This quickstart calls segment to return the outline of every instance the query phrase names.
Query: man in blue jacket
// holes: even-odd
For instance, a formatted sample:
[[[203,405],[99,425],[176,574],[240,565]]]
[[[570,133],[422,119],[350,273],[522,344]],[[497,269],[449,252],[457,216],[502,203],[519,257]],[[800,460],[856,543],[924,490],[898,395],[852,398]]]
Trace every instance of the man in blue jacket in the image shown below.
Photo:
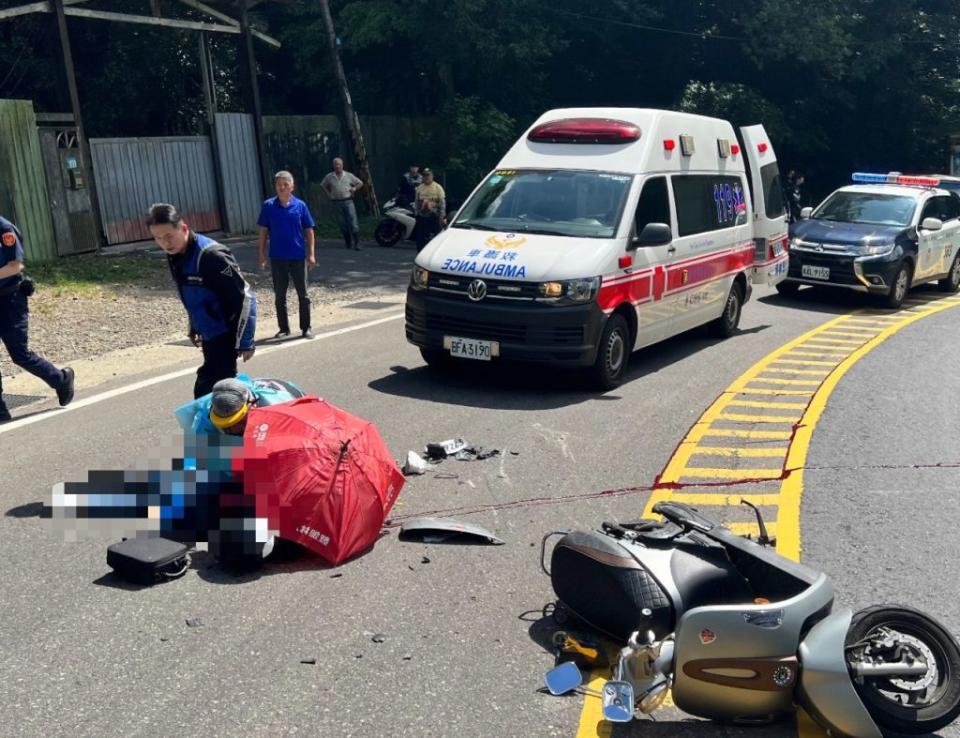
[[[219,380],[236,376],[238,356],[247,362],[255,352],[256,297],[245,280],[234,257],[227,248],[209,238],[193,232],[173,205],[161,203],[150,207],[147,225],[156,241],[167,255],[172,276],[188,315],[188,336],[195,345],[202,348],[204,361],[198,370],[194,390],[194,399],[210,393],[214,384]]]

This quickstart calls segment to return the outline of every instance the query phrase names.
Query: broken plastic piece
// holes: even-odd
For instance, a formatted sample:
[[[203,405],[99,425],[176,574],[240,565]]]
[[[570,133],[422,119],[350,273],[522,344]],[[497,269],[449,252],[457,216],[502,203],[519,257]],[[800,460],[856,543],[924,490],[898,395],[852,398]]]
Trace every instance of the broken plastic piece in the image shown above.
[[[500,450],[496,449],[486,449],[482,447],[474,446],[468,446],[457,452],[454,456],[457,460],[466,461],[484,460],[496,456],[500,455]]]
[[[427,443],[425,450],[426,457],[431,460],[441,460],[454,455],[466,447],[468,443],[462,438],[456,438],[437,443]]]
[[[409,520],[402,524],[399,536],[400,540],[414,540],[429,543],[439,543],[459,539],[468,541],[472,539],[480,539],[485,542],[496,545],[501,545],[505,542],[482,527],[447,518],[423,517]]]
[[[420,475],[425,473],[429,467],[428,464],[420,455],[413,451],[408,451],[406,462],[402,470],[404,475]]]

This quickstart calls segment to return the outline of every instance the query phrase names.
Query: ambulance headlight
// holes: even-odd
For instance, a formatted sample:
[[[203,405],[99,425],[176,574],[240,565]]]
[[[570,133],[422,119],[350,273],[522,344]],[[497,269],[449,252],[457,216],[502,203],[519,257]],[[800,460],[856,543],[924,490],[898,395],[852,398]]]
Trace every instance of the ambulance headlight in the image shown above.
[[[600,277],[540,283],[540,296],[552,304],[583,304],[591,302],[596,298],[600,283]]]
[[[411,275],[411,281],[410,285],[413,290],[424,290],[428,288],[429,271],[418,266],[414,265]]]

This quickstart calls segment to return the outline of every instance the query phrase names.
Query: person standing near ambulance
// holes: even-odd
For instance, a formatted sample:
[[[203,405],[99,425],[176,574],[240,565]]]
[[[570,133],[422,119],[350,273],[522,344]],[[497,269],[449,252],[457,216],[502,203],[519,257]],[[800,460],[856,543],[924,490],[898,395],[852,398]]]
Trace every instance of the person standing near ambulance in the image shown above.
[[[294,181],[292,174],[287,171],[280,171],[274,177],[277,196],[264,201],[258,220],[259,232],[259,259],[261,271],[267,267],[267,238],[270,242],[270,260],[279,329],[276,338],[288,336],[290,331],[286,300],[289,283],[291,278],[298,296],[300,329],[303,338],[312,338],[310,307],[310,301],[307,295],[307,270],[316,265],[315,248],[314,221],[306,203],[293,195]]]
[[[421,250],[440,230],[446,221],[446,195],[443,187],[435,181],[432,169],[426,168],[422,172],[423,182],[416,188],[415,203],[415,211],[418,221],[417,250]]]
[[[202,348],[204,360],[198,370],[194,390],[195,399],[211,392],[214,384],[222,379],[235,377],[237,373],[237,359],[241,356],[246,363],[255,353],[256,297],[245,280],[234,257],[228,249],[209,238],[193,232],[173,205],[160,202],[150,207],[147,225],[158,244],[167,255],[169,267],[189,319],[188,338],[197,346]]]
[[[74,370],[69,367],[60,369],[28,349],[28,316],[29,310],[27,300],[32,291],[32,281],[25,280],[22,274],[24,257],[23,241],[20,232],[12,222],[0,215],[0,340],[5,346],[13,363],[41,379],[56,391],[60,405],[65,407],[74,397]],[[2,379],[0,379],[0,423],[12,420],[11,415],[2,397]]]

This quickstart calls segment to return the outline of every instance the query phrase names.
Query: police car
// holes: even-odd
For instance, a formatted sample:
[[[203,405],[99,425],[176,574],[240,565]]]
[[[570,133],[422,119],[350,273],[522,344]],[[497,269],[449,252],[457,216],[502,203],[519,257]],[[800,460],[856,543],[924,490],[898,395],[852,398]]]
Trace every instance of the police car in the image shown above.
[[[776,287],[782,293],[793,293],[803,284],[836,286],[882,296],[886,305],[892,308],[900,307],[911,287],[936,280],[945,292],[955,292],[960,286],[960,194],[943,186],[939,177],[855,173],[852,178],[854,184],[838,189],[816,208],[803,208],[800,221],[790,225],[788,277]]]

